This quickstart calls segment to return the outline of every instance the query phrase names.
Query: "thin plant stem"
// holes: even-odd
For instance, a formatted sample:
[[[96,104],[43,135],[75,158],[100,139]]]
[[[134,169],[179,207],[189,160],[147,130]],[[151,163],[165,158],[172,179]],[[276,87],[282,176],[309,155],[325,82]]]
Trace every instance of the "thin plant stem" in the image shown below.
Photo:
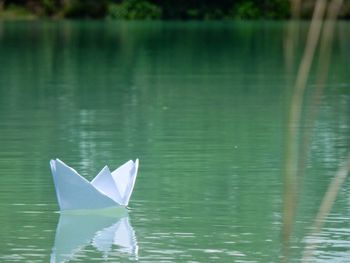
[[[315,237],[321,230],[324,224],[325,220],[329,214],[334,203],[337,195],[349,173],[350,169],[350,153],[343,165],[339,168],[331,182],[324,197],[317,215],[312,228],[313,230],[310,237]],[[303,254],[302,262],[311,262],[313,253],[317,246],[317,244],[311,241],[306,247]]]
[[[308,33],[306,45],[298,72],[296,81],[293,90],[294,92],[291,103],[288,123],[287,140],[286,152],[285,171],[284,173],[285,183],[283,214],[283,225],[282,229],[283,241],[283,261],[288,261],[289,256],[289,242],[293,227],[297,201],[298,187],[297,173],[298,161],[297,155],[298,151],[298,129],[300,121],[301,110],[303,102],[306,85],[313,59],[319,39],[322,26],[322,20],[325,14],[327,4],[327,0],[317,0],[312,19]]]
[[[324,24],[320,44],[320,58],[318,62],[318,65],[316,81],[316,87],[312,97],[310,105],[310,109],[307,115],[306,120],[308,124],[303,136],[301,146],[298,163],[299,165],[298,172],[299,184],[301,187],[304,172],[305,170],[309,144],[311,140],[311,136],[317,116],[320,103],[321,103],[321,99],[327,80],[332,51],[332,44],[334,36],[334,32],[336,20],[344,0],[333,0],[330,4],[328,8],[327,15],[327,19]]]

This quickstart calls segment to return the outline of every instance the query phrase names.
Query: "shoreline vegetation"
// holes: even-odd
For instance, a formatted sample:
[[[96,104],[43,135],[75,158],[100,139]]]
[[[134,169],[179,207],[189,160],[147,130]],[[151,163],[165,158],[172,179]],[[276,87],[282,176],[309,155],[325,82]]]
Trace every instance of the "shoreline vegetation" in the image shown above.
[[[289,0],[218,0],[216,1],[204,0],[138,0],[33,0],[0,0],[0,19],[4,20],[19,19],[35,19],[46,18],[59,19],[63,18],[76,19],[100,19],[123,20],[250,20],[261,19],[280,20],[289,19],[291,16],[291,6]],[[311,18],[313,9],[315,4],[315,0],[306,0],[301,3],[300,16],[303,20]],[[341,19],[350,19],[350,1],[344,1],[339,17]]]

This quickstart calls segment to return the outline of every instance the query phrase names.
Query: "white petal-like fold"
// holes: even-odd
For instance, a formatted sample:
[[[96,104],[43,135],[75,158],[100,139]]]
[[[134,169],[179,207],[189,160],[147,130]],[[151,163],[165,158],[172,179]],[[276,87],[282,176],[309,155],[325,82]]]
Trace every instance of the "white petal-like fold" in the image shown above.
[[[68,166],[58,159],[57,159],[50,162],[59,205],[61,210],[89,209],[103,208],[118,205],[115,201],[98,190],[88,181],[77,173],[75,170]]]
[[[118,189],[121,196],[122,200],[121,204],[126,206],[129,202],[134,186],[136,179],[139,164],[139,160],[137,158],[135,162],[131,160],[121,166],[114,171],[112,172],[112,176]]]
[[[91,182],[92,185],[100,191],[111,198],[112,199],[119,204],[122,204],[122,199],[118,189],[110,171],[108,167],[109,166],[105,166],[100,172]]]

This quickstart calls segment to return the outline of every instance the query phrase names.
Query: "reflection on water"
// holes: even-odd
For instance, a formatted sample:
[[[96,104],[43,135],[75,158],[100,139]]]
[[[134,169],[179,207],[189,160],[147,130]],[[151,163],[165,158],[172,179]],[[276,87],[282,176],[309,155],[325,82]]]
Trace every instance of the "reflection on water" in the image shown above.
[[[295,68],[301,56],[308,24],[298,23],[300,28],[289,70],[286,66],[284,47],[285,34],[289,24],[282,22],[199,22],[120,22],[116,23],[88,21],[36,21],[32,22],[0,22],[0,138],[0,223],[1,227],[0,262],[49,262],[55,237],[58,217],[56,196],[48,164],[49,158],[63,158],[90,180],[105,163],[115,164],[137,157],[143,162],[130,205],[133,209],[130,218],[136,232],[140,254],[121,253],[124,248],[110,241],[118,219],[99,219],[96,223],[108,222],[55,246],[54,254],[60,249],[67,255],[78,246],[73,262],[104,262],[103,256],[112,243],[108,256],[110,262],[133,262],[137,258],[143,262],[277,262],[281,254],[283,168],[288,111],[292,93],[289,83],[293,83]],[[350,24],[343,22],[337,26],[329,78],[322,96],[306,154],[305,175],[290,239],[292,262],[299,262],[312,224],[328,185],[350,148],[350,108],[349,55]],[[350,181],[346,181],[337,198],[320,240],[328,243],[317,247],[316,252],[320,259],[325,255],[335,262],[347,252],[348,233],[341,230],[350,228],[349,207]],[[311,104],[315,73],[312,69],[301,119],[306,120]],[[311,123],[307,121],[297,127],[300,135]]]
[[[305,238],[303,242],[306,246],[311,245],[318,249],[312,253],[314,257],[311,262],[316,262],[321,263],[331,262],[344,263],[349,262],[350,256],[350,249],[349,251],[350,243],[349,239],[350,235],[350,230],[347,225],[343,227],[339,226],[337,227],[330,227],[324,228],[321,232],[316,235]],[[342,222],[349,220],[349,218],[334,218],[330,218],[328,223],[335,222],[344,221]]]
[[[76,257],[76,256],[84,253],[84,248],[91,245],[98,251],[101,253],[104,259],[108,259],[109,255],[119,253],[125,254],[132,258],[137,258],[138,254],[138,247],[135,233],[129,221],[129,218],[127,212],[123,213],[119,212],[119,215],[107,214],[97,214],[95,210],[93,214],[81,213],[61,213],[57,227],[54,244],[51,256],[51,263],[58,263],[65,262]]]

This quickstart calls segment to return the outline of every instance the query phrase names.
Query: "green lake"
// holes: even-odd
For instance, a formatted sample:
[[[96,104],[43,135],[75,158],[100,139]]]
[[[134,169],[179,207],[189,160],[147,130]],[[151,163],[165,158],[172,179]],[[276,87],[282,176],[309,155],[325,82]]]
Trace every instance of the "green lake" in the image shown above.
[[[158,22],[54,21],[0,21],[0,262],[182,262],[299,262],[310,238],[314,220],[329,184],[350,151],[350,23],[341,22],[336,25],[328,78],[319,103],[313,103],[320,55],[317,51],[303,98],[300,123],[287,124],[297,69],[302,57],[308,28],[308,22]],[[140,158],[139,173],[126,216],[87,215],[71,218],[60,215],[49,165],[51,158],[59,158],[90,180],[107,164],[112,170],[130,159]],[[313,240],[316,245],[312,262],[349,262],[350,255],[350,181],[344,182],[322,229]],[[300,149],[305,148],[300,160],[304,165],[289,244],[284,243],[285,176],[286,156],[288,128],[297,127]],[[311,112],[316,112],[312,120],[307,119]],[[116,231],[119,221],[124,228]],[[309,134],[307,141],[303,143],[304,134]]]

